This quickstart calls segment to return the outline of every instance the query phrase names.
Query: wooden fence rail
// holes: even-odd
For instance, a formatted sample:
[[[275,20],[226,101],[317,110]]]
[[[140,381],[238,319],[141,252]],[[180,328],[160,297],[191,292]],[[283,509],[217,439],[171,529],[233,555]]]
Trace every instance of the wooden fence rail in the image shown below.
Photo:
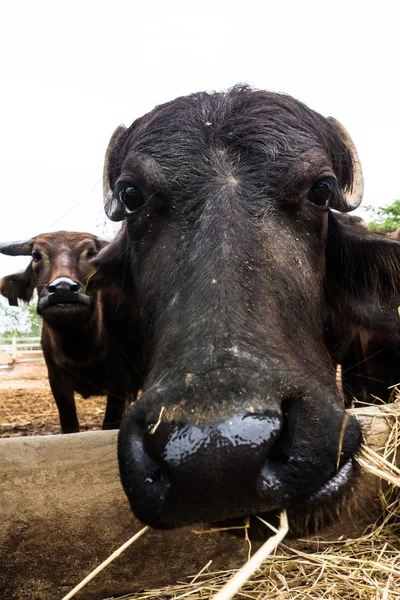
[[[43,355],[39,337],[18,337],[14,336],[9,338],[0,337],[0,351],[4,351],[11,355],[12,358],[20,362],[43,361]],[[31,357],[25,358],[25,355],[32,355]]]

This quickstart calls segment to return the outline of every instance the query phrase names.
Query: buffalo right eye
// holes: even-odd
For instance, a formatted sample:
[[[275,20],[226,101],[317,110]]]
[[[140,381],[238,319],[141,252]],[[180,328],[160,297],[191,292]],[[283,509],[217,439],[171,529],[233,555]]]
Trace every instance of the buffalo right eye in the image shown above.
[[[36,251],[35,251],[33,252],[32,253],[32,258],[34,262],[38,262],[40,261],[42,257],[40,253]]]
[[[328,207],[332,198],[334,197],[337,186],[335,181],[331,176],[315,181],[311,188],[308,195],[308,200],[314,204],[318,206],[323,208]]]
[[[120,201],[125,207],[127,214],[131,214],[144,205],[145,201],[141,192],[137,187],[132,185],[127,185],[129,186],[124,187],[119,190],[118,197]]]

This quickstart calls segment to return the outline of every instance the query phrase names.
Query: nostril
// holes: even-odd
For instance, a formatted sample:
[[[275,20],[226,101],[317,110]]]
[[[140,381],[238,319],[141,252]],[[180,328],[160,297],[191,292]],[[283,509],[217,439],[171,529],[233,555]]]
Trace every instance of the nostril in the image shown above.
[[[278,438],[277,442],[276,443],[272,448],[269,454],[268,458],[270,461],[279,463],[284,464],[288,464],[291,460],[287,453],[285,452],[281,446],[281,438]]]
[[[296,477],[300,472],[304,482],[308,481],[309,485],[315,480],[320,485],[321,478],[336,472],[339,466],[343,466],[354,453],[359,444],[358,426],[356,420],[347,422],[345,414],[341,409],[332,408],[328,411],[325,407],[313,406],[312,413],[307,405],[307,398],[285,398],[282,403],[282,413],[283,417],[281,430],[269,452],[268,459],[268,466],[292,477]],[[344,421],[346,425],[345,432],[341,433]]]
[[[52,281],[47,285],[47,291],[51,294],[62,292],[70,292],[77,293],[82,289],[82,285],[77,281],[73,280],[68,277],[59,277]]]

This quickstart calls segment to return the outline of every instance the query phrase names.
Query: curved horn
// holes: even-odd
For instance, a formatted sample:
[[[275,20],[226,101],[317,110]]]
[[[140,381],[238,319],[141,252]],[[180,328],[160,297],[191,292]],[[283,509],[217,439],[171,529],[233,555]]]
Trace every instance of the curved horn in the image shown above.
[[[0,253],[11,256],[30,256],[32,252],[32,248],[35,238],[25,240],[17,241],[6,243],[0,243]]]
[[[354,210],[360,205],[363,196],[364,184],[363,174],[361,165],[357,150],[349,134],[340,122],[332,117],[328,117],[328,121],[334,126],[351,154],[353,166],[353,182],[351,191],[347,192],[344,197],[344,202],[341,202],[336,205],[331,207],[342,212],[348,212]]]
[[[103,195],[104,209],[107,216],[110,220],[118,222],[124,220],[125,213],[118,199],[114,198],[109,181],[109,158],[117,139],[122,132],[126,131],[126,127],[124,125],[120,125],[115,130],[111,137],[106,152],[103,173]]]

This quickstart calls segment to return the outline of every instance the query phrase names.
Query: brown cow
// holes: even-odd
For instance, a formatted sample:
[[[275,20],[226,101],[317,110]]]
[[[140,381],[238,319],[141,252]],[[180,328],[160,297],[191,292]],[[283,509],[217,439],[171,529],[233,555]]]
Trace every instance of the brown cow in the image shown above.
[[[10,305],[17,306],[19,299],[29,303],[36,288],[38,295],[37,311],[43,319],[42,342],[43,353],[47,365],[50,385],[59,411],[62,433],[78,432],[79,428],[73,392],[78,392],[85,398],[95,395],[107,395],[107,404],[103,425],[104,429],[117,428],[127,401],[136,394],[140,378],[134,360],[127,355],[135,345],[135,340],[131,337],[128,351],[125,340],[126,318],[130,319],[125,307],[123,294],[117,288],[88,294],[84,290],[91,269],[90,260],[108,243],[93,234],[60,231],[52,233],[41,234],[29,240],[0,245],[0,253],[11,255],[31,255],[32,259],[25,271],[4,277],[0,285],[1,294],[8,298]]]

